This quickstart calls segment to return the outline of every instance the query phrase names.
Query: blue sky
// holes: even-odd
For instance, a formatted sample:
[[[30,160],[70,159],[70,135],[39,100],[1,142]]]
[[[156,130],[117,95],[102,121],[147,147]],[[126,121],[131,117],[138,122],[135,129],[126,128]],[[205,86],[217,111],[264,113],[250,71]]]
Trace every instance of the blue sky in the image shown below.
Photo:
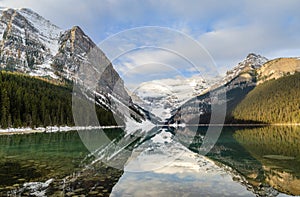
[[[259,0],[225,0],[223,1],[215,0],[124,0],[50,0],[0,0],[0,6],[11,7],[27,7],[32,9],[62,28],[67,29],[75,25],[79,25],[97,44],[117,33],[132,28],[147,26],[157,26],[170,28],[184,33],[190,36],[202,45],[210,54],[217,66],[219,73],[223,73],[234,66],[251,52],[257,53],[270,58],[285,56],[300,56],[300,14],[299,9],[300,5],[300,1],[296,0],[267,0],[263,1]],[[139,53],[131,53],[124,59],[131,60],[126,63],[137,64],[143,64],[143,59],[150,59],[149,51],[143,50]],[[120,73],[131,68],[129,64],[125,67],[125,63],[120,60],[116,62],[115,66]],[[151,65],[153,74],[160,74],[160,72],[169,72],[161,69],[162,65]],[[161,61],[161,56],[166,57],[163,52],[151,56],[156,63]],[[145,77],[148,72],[145,65],[145,69],[135,70],[134,72],[143,73]],[[184,64],[182,70],[190,70]],[[161,40],[161,35],[156,38]],[[149,64],[149,62],[144,62],[144,64]]]

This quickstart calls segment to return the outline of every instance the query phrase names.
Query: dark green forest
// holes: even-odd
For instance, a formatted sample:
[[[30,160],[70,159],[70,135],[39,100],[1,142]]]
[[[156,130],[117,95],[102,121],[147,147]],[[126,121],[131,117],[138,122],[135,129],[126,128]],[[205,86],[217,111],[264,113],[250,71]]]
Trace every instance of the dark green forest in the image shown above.
[[[300,73],[296,73],[292,75],[285,76],[276,80],[271,80],[259,85],[252,90],[237,106],[233,111],[233,116],[235,119],[257,121],[265,122],[270,123],[300,123]]]
[[[0,128],[17,127],[34,127],[55,125],[59,126],[66,125],[70,126],[74,125],[74,122],[72,114],[72,83],[67,83],[64,85],[58,85],[36,78],[24,75],[2,71],[0,73]],[[116,125],[112,112],[98,106],[96,106],[96,110],[100,124],[103,125]]]
[[[281,155],[299,158],[298,163],[300,160],[300,146],[299,148],[300,140],[300,128],[292,126],[286,127],[288,126],[273,126],[269,127],[263,127],[259,128],[251,129],[240,130],[234,133],[234,138],[249,151],[253,155],[262,157],[265,155]],[[299,168],[300,173],[300,167],[298,164]]]

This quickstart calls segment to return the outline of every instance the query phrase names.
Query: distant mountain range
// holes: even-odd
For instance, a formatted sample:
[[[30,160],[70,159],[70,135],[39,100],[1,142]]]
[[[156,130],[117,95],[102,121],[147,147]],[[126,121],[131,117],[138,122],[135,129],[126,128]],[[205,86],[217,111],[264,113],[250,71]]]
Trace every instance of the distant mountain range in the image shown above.
[[[225,77],[217,83],[206,90],[201,94],[191,99],[182,105],[177,111],[173,113],[171,118],[169,119],[169,123],[180,122],[195,124],[210,123],[212,112],[212,103],[213,97],[219,97],[219,103],[213,105],[218,108],[226,109],[225,123],[300,123],[300,110],[299,106],[300,90],[299,84],[300,78],[300,58],[280,58],[269,60],[267,58],[251,53],[241,62],[231,70],[227,72]],[[222,122],[212,122],[215,123],[224,123]]]
[[[82,96],[87,99],[94,98],[99,106],[114,113],[128,123],[140,124],[150,118],[156,123],[168,118],[168,123],[180,122],[189,123],[208,123],[210,119],[213,99],[219,96],[218,105],[222,106],[226,104],[226,122],[230,123],[251,122],[259,123],[266,122],[282,121],[278,119],[253,118],[253,114],[261,113],[260,117],[264,117],[260,105],[263,99],[268,99],[269,103],[265,100],[262,109],[273,114],[280,113],[285,117],[289,114],[298,117],[299,95],[300,90],[296,85],[299,78],[300,64],[299,58],[281,58],[270,60],[260,55],[251,53],[231,70],[221,79],[208,80],[198,76],[186,79],[182,78],[157,80],[143,83],[138,89],[130,93],[125,89],[123,81],[108,58],[84,32],[80,27],[75,26],[67,30],[63,30],[33,11],[25,8],[18,9],[0,8],[0,69],[24,74],[54,81],[58,84],[71,83],[79,84],[86,91]],[[272,106],[278,96],[282,97],[293,106],[289,109],[295,111],[282,110],[285,106],[281,105],[265,110],[267,104]],[[83,73],[78,73],[83,67],[89,68]],[[92,76],[85,81],[82,75]],[[294,122],[300,122],[300,120],[285,118]],[[285,86],[279,86],[279,83],[290,83]],[[273,94],[277,91],[284,92],[286,94]],[[97,78],[97,73],[101,73],[101,78]],[[95,86],[91,93],[90,86]],[[271,98],[265,94],[272,94]],[[254,111],[250,113],[252,106]],[[269,82],[274,80],[278,83]],[[93,81],[96,77],[98,81]],[[292,91],[283,91],[288,89]],[[160,118],[155,117],[154,114]]]
[[[133,93],[137,95],[138,97],[133,97],[133,101],[139,105],[155,114],[163,119],[168,119],[171,115],[171,113],[191,98],[202,93],[205,90],[209,88],[213,84],[220,79],[219,78],[211,79],[205,79],[200,76],[192,76],[194,77],[188,78],[179,77],[174,79],[167,79],[155,80],[142,83]],[[136,100],[135,98],[140,98]]]

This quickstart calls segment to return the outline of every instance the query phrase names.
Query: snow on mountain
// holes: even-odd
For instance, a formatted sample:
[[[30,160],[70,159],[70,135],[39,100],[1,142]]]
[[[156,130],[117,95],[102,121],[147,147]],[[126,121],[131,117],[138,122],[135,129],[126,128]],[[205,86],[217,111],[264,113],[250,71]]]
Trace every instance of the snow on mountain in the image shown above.
[[[255,53],[250,53],[245,59],[237,64],[232,70],[228,71],[227,72],[225,77],[223,80],[223,82],[228,82],[242,73],[252,71],[259,68],[265,63],[269,60],[268,59],[260,55],[254,54]]]
[[[256,70],[258,70],[261,66],[267,62],[269,62],[267,58],[250,52],[244,60],[240,62],[232,69],[226,72],[226,74],[224,78],[220,80],[220,81],[209,88],[209,91],[213,90],[224,85],[229,84],[227,87],[230,89],[241,85],[241,82],[246,82],[246,85],[250,85],[248,84],[254,85],[256,85],[251,83],[253,83],[253,79],[256,78]]]
[[[96,98],[96,103],[103,106],[104,108],[114,112],[126,121],[127,120],[143,122],[146,116],[136,108],[125,89],[123,81],[113,67],[112,63],[90,38],[84,32],[80,27],[75,26],[67,30],[63,30],[30,9],[24,8],[17,9],[7,8],[0,8],[0,70],[5,70],[23,73],[30,75],[64,81],[65,80],[71,80],[75,82],[84,90],[83,96],[90,100]],[[120,102],[128,112],[127,116],[115,106],[111,103],[116,103]]]
[[[172,115],[170,119],[169,123],[177,122],[190,124],[209,123],[211,119],[212,107],[212,100],[211,95],[215,95],[214,98],[218,98],[217,101],[218,106],[221,106],[219,110],[225,114],[229,115],[236,105],[238,103],[257,85],[257,70],[260,68],[268,61],[267,58],[251,53],[243,60],[239,63],[231,70],[226,73],[225,77],[204,91],[202,95],[195,97],[182,105]],[[217,123],[223,123],[222,117],[219,119],[213,121],[220,121]]]
[[[238,86],[250,86],[255,85],[255,71],[268,61],[268,59],[262,56],[252,53],[250,53],[244,60],[239,63],[231,70],[226,73],[225,77],[221,79],[217,78],[208,80],[205,80],[199,76],[195,76],[190,78],[181,78],[169,79],[155,80],[147,82],[142,83],[138,88],[132,92],[144,101],[142,102],[138,99],[134,99],[134,101],[147,110],[151,112],[157,116],[163,119],[171,117],[173,110],[177,109],[190,99],[198,95],[206,93],[206,92],[215,90],[217,88],[225,86],[227,90],[234,88]]]
[[[233,88],[242,84],[251,85],[255,83],[253,79],[255,71],[263,64],[268,61],[265,57],[251,53],[246,58],[230,71],[228,71],[225,77],[217,83],[214,83],[219,79],[209,80],[205,80],[199,76],[195,76],[190,78],[177,78],[156,80],[143,83],[131,94],[136,96],[130,97],[125,89],[123,81],[115,70],[107,57],[83,31],[80,27],[75,26],[67,30],[63,30],[30,9],[22,8],[18,9],[4,8],[0,8],[0,69],[20,72],[35,76],[45,77],[62,80],[66,79],[75,81],[84,84],[77,75],[82,65],[88,65],[87,73],[93,76],[84,81],[86,86],[89,84],[96,87],[99,103],[113,111],[123,113],[109,103],[119,101],[130,108],[128,118],[132,119],[144,119],[143,114],[132,102],[132,99],[146,110],[163,119],[171,117],[171,112],[179,107],[189,99],[206,91],[229,84],[226,88]],[[97,54],[92,61],[86,58],[87,56],[93,48]],[[96,73],[102,73],[101,78],[95,85],[93,78]]]
[[[6,8],[0,8],[0,40],[1,38],[0,47],[0,67],[7,70],[23,72],[35,76],[49,76],[53,78],[59,78],[55,74],[55,70],[51,66],[53,56],[57,53],[59,46],[59,36],[64,31],[38,14],[29,9],[23,8],[18,9]]]
[[[32,37],[40,41],[47,46],[45,48],[50,50],[52,55],[53,55],[57,52],[59,45],[58,43],[59,37],[63,30],[53,24],[48,20],[44,18],[35,12],[27,8],[11,9],[13,8],[0,8],[0,13],[2,17],[0,22],[2,27],[7,27],[7,29],[1,28],[2,35],[1,36],[2,38],[6,29],[6,33],[11,33],[14,35],[22,37],[20,38],[28,39],[28,37]],[[27,42],[24,39],[23,42]]]
[[[58,27],[35,12],[27,8],[21,8],[17,10],[19,11],[19,13],[25,17],[29,22],[31,22],[34,27],[39,31],[40,39],[45,42],[46,45],[48,49],[50,49],[51,54],[54,55],[58,50],[59,46],[58,42],[60,34],[64,31]]]
[[[180,78],[155,80],[147,82],[142,83],[138,88],[132,92],[144,101],[142,102],[139,100],[133,100],[138,104],[147,110],[159,117],[163,119],[169,118],[171,115],[171,111],[177,108],[189,99],[195,96],[200,94],[211,85],[216,81],[212,80],[205,80],[199,76],[195,76],[190,78]]]

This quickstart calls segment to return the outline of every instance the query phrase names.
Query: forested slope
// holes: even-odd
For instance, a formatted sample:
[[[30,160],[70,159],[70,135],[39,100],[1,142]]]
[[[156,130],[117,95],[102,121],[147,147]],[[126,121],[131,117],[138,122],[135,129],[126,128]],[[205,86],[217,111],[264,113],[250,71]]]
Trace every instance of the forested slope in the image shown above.
[[[66,85],[56,85],[43,80],[19,74],[1,71],[0,74],[0,128],[15,127],[32,127],[56,125],[74,125],[74,122],[72,114],[72,87],[70,83]],[[99,121],[101,125],[116,125],[113,115],[111,112],[96,105],[96,109]]]
[[[296,73],[292,75],[285,76],[276,80],[271,80],[259,85],[252,90],[236,107],[233,112],[233,116],[235,119],[257,121],[265,122],[270,123],[300,123],[300,73]]]

